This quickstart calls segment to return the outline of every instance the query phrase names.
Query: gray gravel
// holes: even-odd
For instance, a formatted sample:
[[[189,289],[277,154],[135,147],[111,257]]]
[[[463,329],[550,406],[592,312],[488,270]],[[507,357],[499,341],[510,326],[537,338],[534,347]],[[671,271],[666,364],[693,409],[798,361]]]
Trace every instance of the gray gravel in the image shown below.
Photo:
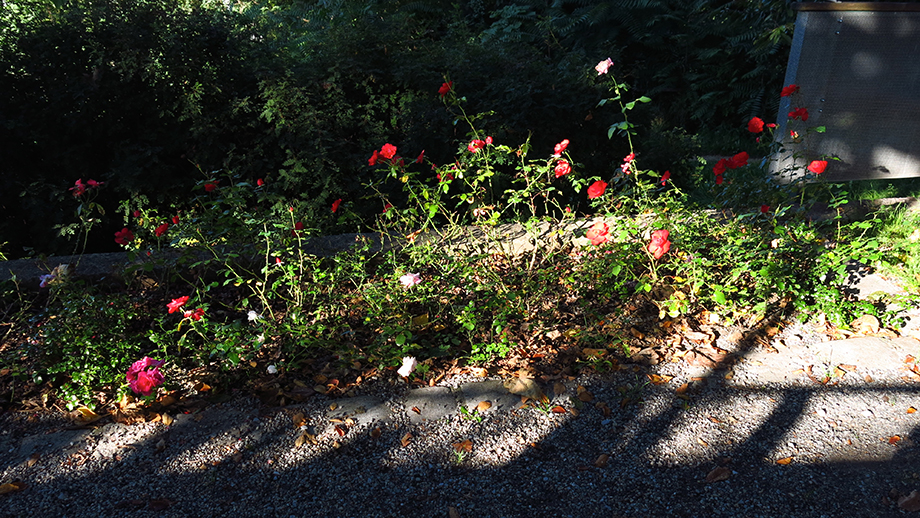
[[[51,414],[11,413],[0,419],[0,483],[23,482],[26,489],[0,496],[0,517],[138,516],[417,517],[505,517],[691,517],[862,517],[919,516],[898,508],[898,498],[920,488],[920,414],[920,383],[906,380],[904,365],[864,365],[822,386],[800,371],[807,347],[822,339],[813,329],[793,325],[776,338],[778,361],[766,369],[749,345],[717,342],[745,359],[730,369],[709,370],[680,361],[651,367],[654,373],[674,377],[658,386],[631,369],[541,382],[552,401],[541,409],[500,398],[499,405],[471,418],[456,410],[432,421],[411,410],[419,396],[393,375],[368,382],[357,405],[317,395],[305,404],[270,409],[243,395],[191,414],[178,413],[169,427],[157,422],[127,426],[111,422],[95,429],[68,429],[72,423]],[[475,393],[470,383],[483,378],[457,377],[441,383],[458,395]],[[707,483],[707,475],[720,466],[728,479]],[[582,403],[576,396],[579,385],[591,392],[594,399]],[[563,381],[567,391],[556,395],[553,384]],[[621,407],[624,393],[637,402]],[[471,444],[470,452],[455,452],[467,441]],[[554,405],[564,406],[566,413],[552,412]],[[304,423],[293,422],[297,413],[303,414]],[[485,391],[470,398],[489,398]],[[608,404],[608,416],[597,402]]]

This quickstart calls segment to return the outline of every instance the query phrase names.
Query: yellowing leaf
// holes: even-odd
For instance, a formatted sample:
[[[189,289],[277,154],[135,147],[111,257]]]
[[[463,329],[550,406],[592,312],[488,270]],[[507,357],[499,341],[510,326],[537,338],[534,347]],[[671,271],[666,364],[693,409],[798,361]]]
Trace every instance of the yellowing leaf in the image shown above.
[[[791,463],[793,459],[791,456],[789,457],[782,458],[777,460],[776,463],[780,465],[787,465]]]
[[[102,416],[98,415],[92,410],[85,406],[81,406],[75,410],[72,414],[75,421],[82,424],[86,424],[94,422],[102,418]]]
[[[430,314],[426,313],[412,318],[412,325],[416,327],[423,327],[429,323],[429,315]]]
[[[912,406],[908,408],[907,411],[908,414],[912,414],[916,412],[918,410]]]
[[[889,438],[888,441],[889,444],[893,445],[897,443],[901,440],[901,437],[898,435],[894,435]]]

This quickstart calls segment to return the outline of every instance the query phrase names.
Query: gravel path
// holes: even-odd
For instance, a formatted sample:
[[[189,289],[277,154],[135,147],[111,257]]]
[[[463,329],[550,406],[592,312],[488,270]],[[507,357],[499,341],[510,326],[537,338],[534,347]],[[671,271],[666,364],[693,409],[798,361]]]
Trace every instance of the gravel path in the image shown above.
[[[853,348],[863,356],[829,359],[827,346],[815,330],[793,325],[774,338],[769,347],[744,345],[727,332],[715,343],[741,360],[715,367],[690,358],[651,367],[657,378],[626,368],[604,374],[585,374],[573,379],[537,380],[550,402],[522,407],[520,395],[482,391],[500,386],[500,381],[460,376],[441,383],[442,389],[413,390],[392,377],[367,382],[359,398],[333,400],[317,394],[305,404],[271,409],[243,396],[190,413],[174,412],[170,425],[150,422],[128,426],[110,422],[94,429],[72,429],[72,423],[47,414],[11,413],[0,417],[0,483],[15,483],[24,489],[0,495],[0,517],[207,516],[337,517],[685,517],[863,517],[918,516],[907,496],[920,488],[920,411],[920,385],[902,362],[872,362],[912,348],[920,358],[920,340],[876,340]],[[468,413],[434,402],[435,395],[456,395]],[[806,372],[815,378],[836,374],[825,384],[816,383]]]

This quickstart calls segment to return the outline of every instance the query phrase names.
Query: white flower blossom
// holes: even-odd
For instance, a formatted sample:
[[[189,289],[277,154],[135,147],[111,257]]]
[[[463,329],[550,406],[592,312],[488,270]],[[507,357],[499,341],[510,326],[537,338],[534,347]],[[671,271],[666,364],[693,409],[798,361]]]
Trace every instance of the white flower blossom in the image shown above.
[[[271,365],[267,366],[267,373],[270,374],[277,374],[278,370],[276,366],[274,365]]]
[[[262,319],[262,316],[255,311],[254,310],[250,310],[247,315],[248,315],[248,319],[250,322],[255,321]]]
[[[408,377],[412,372],[415,368],[417,364],[416,358],[412,357],[403,357],[403,365],[399,368],[397,372],[400,376],[404,377]]]
[[[411,287],[421,282],[421,276],[416,273],[409,273],[404,275],[399,278],[399,282],[403,285],[407,287]]]

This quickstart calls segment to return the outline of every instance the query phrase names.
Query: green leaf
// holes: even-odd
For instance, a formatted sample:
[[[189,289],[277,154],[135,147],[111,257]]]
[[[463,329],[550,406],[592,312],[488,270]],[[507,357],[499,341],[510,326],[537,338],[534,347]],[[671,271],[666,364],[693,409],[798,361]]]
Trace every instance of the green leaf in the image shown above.
[[[723,305],[725,305],[727,301],[724,294],[721,290],[717,290],[713,293],[712,298],[712,300],[718,304]]]
[[[647,103],[651,102],[651,98],[645,96],[641,96],[635,101],[643,103]]]

